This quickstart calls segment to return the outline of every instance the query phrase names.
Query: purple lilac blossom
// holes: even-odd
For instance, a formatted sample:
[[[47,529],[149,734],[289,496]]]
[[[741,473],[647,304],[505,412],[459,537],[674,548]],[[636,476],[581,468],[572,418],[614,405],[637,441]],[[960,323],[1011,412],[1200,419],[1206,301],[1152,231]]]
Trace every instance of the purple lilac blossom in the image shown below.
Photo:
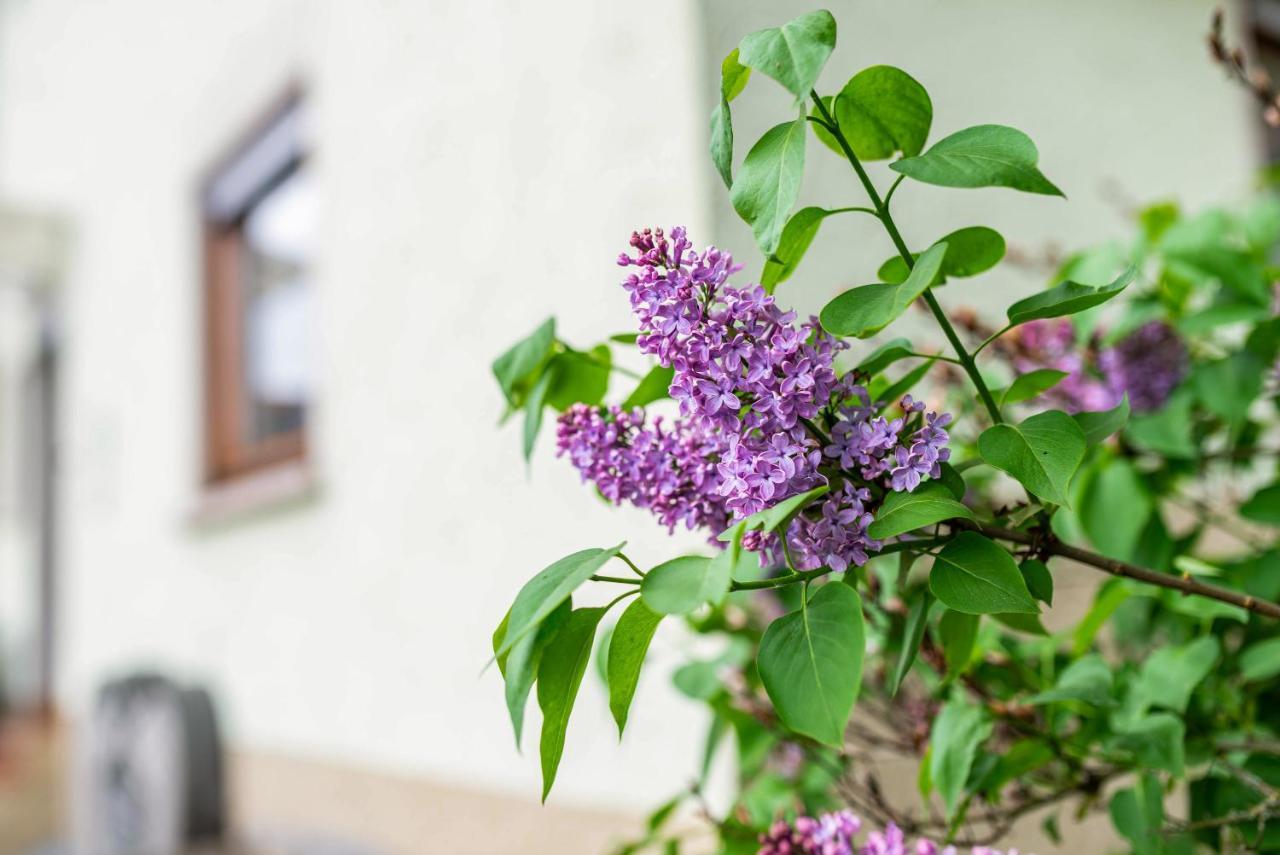
[[[919,838],[909,847],[904,833],[892,821],[882,830],[871,830],[862,846],[855,848],[855,840],[862,826],[861,819],[847,809],[836,812],[823,814],[818,817],[799,816],[791,824],[781,820],[774,823],[767,832],[760,837],[761,846],[757,855],[865,855],[955,855],[959,851],[953,846],[941,846],[929,838]],[[971,855],[1005,855],[1001,851],[978,845],[970,850]],[[1017,849],[1010,849],[1007,855],[1017,855]]]
[[[681,412],[667,427],[658,419],[646,427],[643,412],[575,406],[560,416],[557,447],[608,500],[650,508],[671,531],[678,524],[709,529],[713,537],[733,522],[789,497],[829,482],[819,469],[825,457],[856,477],[896,491],[913,491],[925,477],[937,478],[948,455],[948,414],[924,413],[924,405],[907,398],[901,402],[902,418],[889,419],[876,413],[864,388],[836,374],[833,358],[847,345],[822,331],[815,318],[798,324],[795,313],[782,310],[759,285],[741,289],[724,283],[740,266],[715,247],[695,253],[683,227],[666,235],[659,228],[632,234],[633,255],[621,254],[618,264],[633,269],[623,283],[640,326],[637,346],[674,371],[670,391]],[[787,534],[801,568],[861,566],[880,545],[865,535],[872,518],[870,490],[844,482],[811,513],[794,520]],[[781,560],[778,538],[752,531],[744,539],[744,547]],[[832,438],[824,447],[810,421],[824,416]]]
[[[1098,366],[1116,402],[1127,392],[1133,412],[1147,412],[1159,409],[1185,377],[1188,369],[1188,354],[1184,342],[1172,327],[1161,321],[1150,321],[1129,334],[1114,346],[1101,352],[1098,357]]]
[[[1111,409],[1120,399],[1107,384],[1088,373],[1085,360],[1077,348],[1075,328],[1069,318],[1032,320],[1017,328],[1013,342],[1016,350],[1012,360],[1014,369],[1020,373],[1046,368],[1067,372],[1067,376],[1041,396],[1046,400],[1068,412],[1094,411]]]

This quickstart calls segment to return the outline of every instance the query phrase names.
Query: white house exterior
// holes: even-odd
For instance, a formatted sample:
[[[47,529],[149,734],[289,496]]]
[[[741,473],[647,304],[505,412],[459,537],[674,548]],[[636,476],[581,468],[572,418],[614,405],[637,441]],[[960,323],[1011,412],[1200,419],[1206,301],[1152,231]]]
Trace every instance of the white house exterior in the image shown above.
[[[38,316],[13,284],[47,264],[60,351],[54,699],[74,724],[105,677],[143,665],[212,687],[237,758],[247,821],[271,823],[272,788],[294,786],[266,757],[369,778],[360,812],[329,804],[309,818],[406,852],[498,852],[496,840],[531,851],[597,851],[620,815],[635,815],[688,782],[704,735],[701,714],[664,680],[688,641],[667,627],[620,746],[598,683],[587,677],[550,808],[531,808],[539,790],[536,752],[515,753],[496,673],[483,673],[490,634],[521,582],[550,561],[575,549],[627,540],[638,558],[659,560],[666,538],[643,513],[603,507],[543,440],[530,468],[520,459],[518,429],[496,427],[501,400],[488,372],[491,358],[551,313],[570,342],[630,328],[613,258],[635,226],[687,223],[696,242],[719,241],[756,268],[749,231],[734,217],[704,150],[718,60],[743,33],[802,12],[810,3],[658,0],[646,4],[301,0],[0,0],[0,209],[56,222],[55,259],[1,261],[0,318],[0,486],[0,638],[11,648],[35,631],[36,550],[16,468],[23,451],[15,414],[37,345]],[[991,224],[1018,247],[1079,246],[1127,232],[1117,196],[1143,202],[1172,195],[1191,207],[1247,194],[1258,159],[1251,106],[1206,59],[1209,0],[915,1],[831,0],[840,25],[839,48],[820,86],[833,91],[859,67],[882,62],[903,66],[927,86],[935,103],[934,137],[985,120],[1020,126],[1039,143],[1042,166],[1071,200],[905,186],[896,200],[909,239],[923,241],[962,225]],[[202,485],[202,273],[200,189],[212,166],[291,87],[305,101],[320,217],[314,272],[314,398],[305,468],[270,495],[210,499]],[[785,296],[811,312],[890,254],[869,221],[831,222]],[[460,848],[444,850],[376,827],[399,783],[431,787],[433,827]],[[740,153],[786,107],[782,90],[761,79],[735,104]],[[811,145],[806,200],[847,203],[857,189],[834,157]],[[1037,281],[1013,269],[950,290],[946,300],[988,307]]]

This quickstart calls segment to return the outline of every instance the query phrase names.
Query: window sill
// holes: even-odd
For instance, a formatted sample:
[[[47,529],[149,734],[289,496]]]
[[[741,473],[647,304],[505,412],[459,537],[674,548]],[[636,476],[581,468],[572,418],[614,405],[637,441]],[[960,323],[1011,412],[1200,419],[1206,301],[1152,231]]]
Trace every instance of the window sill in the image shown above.
[[[319,496],[319,484],[310,466],[304,461],[291,461],[278,464],[228,480],[204,486],[188,519],[191,526],[198,529],[209,529],[262,518],[267,515],[310,503]]]

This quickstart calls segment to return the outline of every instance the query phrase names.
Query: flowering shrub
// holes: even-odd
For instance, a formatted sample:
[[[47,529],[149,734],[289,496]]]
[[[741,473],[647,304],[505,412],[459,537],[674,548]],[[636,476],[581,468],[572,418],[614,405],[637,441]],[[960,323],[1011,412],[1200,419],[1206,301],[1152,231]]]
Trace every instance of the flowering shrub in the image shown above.
[[[727,734],[737,746],[738,791],[726,816],[705,815],[726,853],[929,853],[998,843],[1021,817],[1035,814],[1049,840],[1060,835],[1059,807],[1104,812],[1136,852],[1280,848],[1280,708],[1280,549],[1280,483],[1275,480],[1275,370],[1280,344],[1269,258],[1280,242],[1280,202],[1266,196],[1242,212],[1212,211],[1189,218],[1167,203],[1142,211],[1135,241],[1083,252],[1066,261],[1054,286],[1012,303],[999,326],[938,300],[1003,260],[1005,240],[986,226],[961,228],[914,252],[889,207],[902,181],[951,188],[1001,187],[1050,197],[1063,195],[1039,170],[1036,146],[1019,130],[991,124],[960,130],[926,148],[933,108],[924,87],[900,69],[879,65],[855,74],[833,98],[812,88],[835,46],[835,20],[819,11],[746,38],[721,64],[721,97],[712,119],[711,159],[766,260],[754,282],[726,251],[696,245],[683,228],[638,230],[618,260],[636,328],[583,351],[558,339],[550,319],[493,363],[509,412],[523,414],[525,455],[531,454],[548,408],[555,412],[556,450],[605,501],[648,509],[668,532],[693,529],[707,539],[705,551],[643,567],[620,546],[584,548],[548,565],[519,591],[492,641],[518,743],[528,696],[537,687],[545,799],[565,748],[568,721],[597,637],[612,712],[622,734],[652,637],[665,619],[721,641],[722,654],[680,668],[676,687],[707,706],[711,720],[701,774]],[[871,215],[897,253],[868,284],[841,293],[815,318],[801,319],[774,293],[795,271],[829,215]],[[764,134],[735,168],[730,105],[755,71],[775,79],[803,109]],[[810,134],[850,165],[869,203],[836,209],[796,207]],[[1085,614],[1050,633],[1040,616],[1054,601],[1054,579],[1097,571],[1102,582]],[[914,305],[930,313],[949,349],[941,353],[881,334]],[[625,848],[680,847],[668,820],[677,806],[701,799],[697,783],[654,812],[647,836]],[[895,754],[918,762],[917,797],[885,792],[882,763]],[[652,366],[608,404],[616,348],[632,348]],[[602,607],[573,603],[584,585],[619,592]],[[866,164],[887,159],[894,181],[883,195]],[[626,602],[613,626],[600,631],[606,616]],[[1172,792],[1186,807],[1165,813]]]

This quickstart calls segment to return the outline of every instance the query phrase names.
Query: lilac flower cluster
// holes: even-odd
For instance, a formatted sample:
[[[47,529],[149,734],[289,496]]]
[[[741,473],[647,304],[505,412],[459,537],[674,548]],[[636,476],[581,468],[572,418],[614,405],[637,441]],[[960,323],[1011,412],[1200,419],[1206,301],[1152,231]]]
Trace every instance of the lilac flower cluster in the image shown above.
[[[632,234],[633,255],[621,254],[618,264],[632,269],[623,284],[640,327],[637,346],[674,371],[669,393],[679,406],[679,417],[666,426],[658,419],[646,427],[643,413],[573,407],[560,417],[557,448],[609,499],[651,509],[670,530],[680,523],[717,534],[733,522],[828,481],[818,467],[831,462],[867,481],[896,491],[913,491],[925,477],[940,477],[940,464],[948,459],[948,416],[924,412],[924,405],[905,398],[900,419],[877,414],[865,389],[836,374],[833,358],[847,345],[823,332],[815,319],[800,323],[759,286],[736,288],[725,283],[739,268],[728,254],[713,248],[697,253],[681,227],[666,235],[659,228]],[[872,518],[872,491],[846,483],[831,493],[812,516],[798,516],[787,533],[798,566],[808,570],[827,565],[836,571],[864,563],[881,545],[865,535]],[[752,551],[778,552],[777,538],[753,533],[743,542]],[[820,442],[816,419],[831,430],[830,442]]]
[[[561,415],[557,427],[557,454],[568,456],[585,481],[592,481],[603,496],[615,504],[626,502],[653,512],[671,533],[679,523],[690,529],[705,528],[717,533],[728,526],[729,519],[714,458],[725,450],[720,436],[700,430],[688,421],[676,420],[669,427],[659,415],[648,425],[643,409],[625,410],[615,406],[607,409],[576,404]]]
[[[901,829],[891,822],[883,831],[875,830],[869,832],[867,840],[856,849],[854,840],[863,825],[859,817],[847,810],[837,812],[823,814],[818,817],[800,816],[792,824],[779,820],[760,839],[761,845],[757,855],[864,855],[956,855],[958,850],[953,846],[942,847],[932,840],[922,837],[909,847]],[[1001,851],[982,846],[971,848],[971,855],[1006,855]],[[1017,855],[1017,849],[1009,849],[1007,855]]]
[[[1185,343],[1172,327],[1162,321],[1151,321],[1138,328],[1112,347],[1101,352],[1097,360],[1098,366],[1117,402],[1127,392],[1132,411],[1145,412],[1158,409],[1186,376],[1188,369],[1188,355]]]
[[[1185,344],[1173,328],[1161,321],[1148,322],[1111,347],[1100,351],[1091,359],[1093,347],[1077,347],[1075,327],[1069,318],[1032,321],[1019,328],[1011,341],[1014,370],[1025,372],[1046,367],[1068,372],[1068,376],[1043,395],[1047,400],[1069,412],[1104,410],[1116,406],[1127,393],[1134,412],[1147,412],[1160,408],[1188,373],[1188,357]]]

